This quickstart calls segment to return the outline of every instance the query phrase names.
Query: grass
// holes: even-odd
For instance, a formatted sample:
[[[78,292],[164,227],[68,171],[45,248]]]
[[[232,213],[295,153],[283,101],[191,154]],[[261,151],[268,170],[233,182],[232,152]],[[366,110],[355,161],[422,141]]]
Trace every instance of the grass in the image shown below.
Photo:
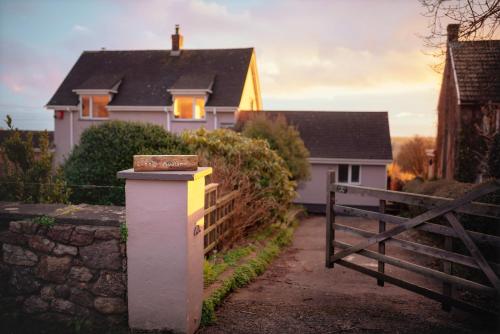
[[[45,216],[41,216],[33,219],[33,222],[42,226],[45,226],[50,227],[54,225],[55,225],[55,220],[53,217]]]
[[[205,287],[215,282],[220,275],[228,268],[234,266],[241,259],[251,254],[255,250],[255,246],[250,245],[243,247],[234,249],[229,251],[220,257],[222,259],[218,259],[216,255],[205,261],[204,266],[204,281]]]
[[[281,249],[290,243],[297,223],[294,223],[290,226],[272,225],[262,231],[262,232],[255,236],[255,240],[262,240],[271,237],[265,246],[257,252],[256,257],[246,262],[236,266],[232,276],[223,281],[221,286],[213,292],[211,296],[203,301],[201,325],[204,326],[214,323],[216,319],[215,310],[229,294],[237,289],[245,286],[258,276],[264,272],[274,258],[280,253]],[[243,258],[248,251],[246,248],[236,249],[230,252],[225,255],[235,264],[239,259]],[[227,267],[229,263],[223,262]]]
[[[122,242],[127,242],[128,236],[128,229],[126,224],[125,223],[121,223],[119,229],[120,234],[120,238]]]

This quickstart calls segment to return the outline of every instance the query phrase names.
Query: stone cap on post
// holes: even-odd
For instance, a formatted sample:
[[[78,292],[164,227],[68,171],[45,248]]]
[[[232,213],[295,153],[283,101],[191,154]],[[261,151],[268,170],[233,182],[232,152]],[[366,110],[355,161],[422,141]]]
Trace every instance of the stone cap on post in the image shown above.
[[[123,179],[138,180],[147,180],[170,181],[190,181],[195,180],[209,175],[213,172],[211,167],[199,167],[194,171],[162,171],[140,172],[136,172],[133,168],[117,172],[117,178]]]

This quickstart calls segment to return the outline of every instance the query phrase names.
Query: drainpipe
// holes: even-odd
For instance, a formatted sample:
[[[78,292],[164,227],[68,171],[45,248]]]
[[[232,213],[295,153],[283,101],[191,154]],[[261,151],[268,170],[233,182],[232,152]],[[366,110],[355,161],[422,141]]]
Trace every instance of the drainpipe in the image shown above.
[[[213,109],[214,123],[214,129],[215,131],[218,127],[218,125],[217,112],[215,106]]]
[[[171,132],[171,126],[170,113],[167,106],[166,108],[165,106],[164,110],[167,114],[167,131]]]
[[[66,111],[68,111],[70,115],[70,148],[72,151],[74,144],[74,130],[73,115],[73,111],[69,109],[71,108],[66,108]]]

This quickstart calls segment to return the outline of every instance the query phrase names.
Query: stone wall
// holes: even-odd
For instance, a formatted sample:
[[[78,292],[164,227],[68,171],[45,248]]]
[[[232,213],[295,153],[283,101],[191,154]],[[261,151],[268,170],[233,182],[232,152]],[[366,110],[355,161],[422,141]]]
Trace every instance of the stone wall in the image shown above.
[[[0,314],[8,313],[26,315],[44,320],[55,321],[87,320],[96,324],[127,324],[126,253],[125,244],[121,242],[119,226],[104,226],[69,223],[65,224],[57,223],[52,226],[44,226],[28,220],[10,222],[7,230],[0,232]]]

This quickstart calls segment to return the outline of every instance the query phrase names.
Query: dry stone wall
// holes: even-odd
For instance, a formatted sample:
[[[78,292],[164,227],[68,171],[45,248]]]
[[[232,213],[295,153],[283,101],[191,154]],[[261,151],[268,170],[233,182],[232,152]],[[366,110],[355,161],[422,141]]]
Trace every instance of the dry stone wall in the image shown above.
[[[65,224],[56,224],[52,226],[44,226],[28,220],[10,222],[8,230],[0,232],[0,314],[13,313],[53,321],[77,321],[85,320],[98,324],[126,324],[127,307],[126,286],[126,248],[120,237],[120,230],[118,226],[104,226]]]

